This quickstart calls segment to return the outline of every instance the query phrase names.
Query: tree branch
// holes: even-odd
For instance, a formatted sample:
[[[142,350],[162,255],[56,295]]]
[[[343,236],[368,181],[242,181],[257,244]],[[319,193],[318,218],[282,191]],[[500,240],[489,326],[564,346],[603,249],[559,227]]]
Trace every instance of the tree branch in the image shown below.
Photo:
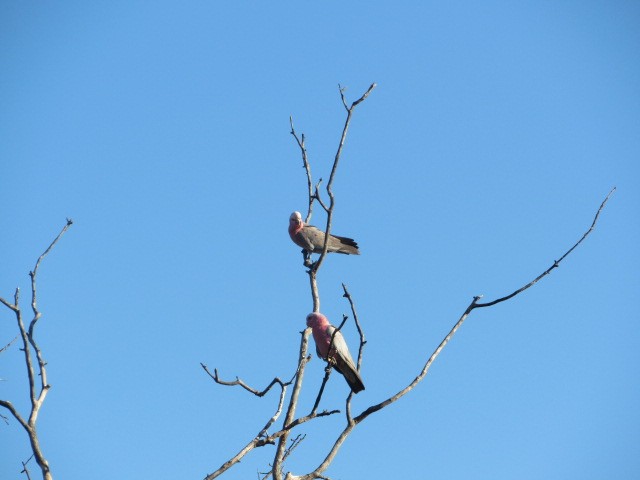
[[[29,272],[31,280],[31,291],[32,295],[31,306],[34,315],[27,330],[22,318],[22,311],[19,304],[20,290],[16,288],[13,305],[1,297],[0,302],[14,312],[22,344],[29,385],[29,395],[31,406],[28,419],[26,422],[9,401],[0,400],[0,405],[10,411],[11,413],[27,432],[35,460],[42,472],[43,479],[48,480],[52,479],[48,463],[41,451],[36,429],[37,417],[50,387],[47,381],[46,363],[42,357],[42,353],[34,337],[35,327],[42,315],[37,306],[37,287],[36,282],[38,270],[43,260],[47,256],[63,235],[73,223],[72,219],[67,219],[65,226],[37,260],[33,271]],[[39,392],[36,386],[34,363],[32,357],[32,348],[37,360],[40,381]]]
[[[344,90],[339,84],[339,89],[342,101],[347,113],[347,115],[338,147],[334,160],[330,176],[326,188],[329,198],[329,207],[324,209],[327,211],[327,219],[325,231],[325,241],[322,252],[317,260],[310,269],[316,273],[322,264],[327,253],[329,237],[334,206],[335,206],[335,199],[332,189],[333,183],[342,152],[345,143],[348,130],[355,107],[367,98],[376,86],[374,82],[363,95],[359,99],[355,101],[348,108],[344,94]]]
[[[593,230],[601,212],[615,189],[615,186],[609,193],[601,204],[590,227],[576,243],[555,262],[553,266],[531,282],[515,292],[506,296],[485,304],[478,303],[482,296],[475,296],[464,312],[427,360],[419,374],[405,387],[390,397],[367,408],[350,421],[338,437],[323,461],[315,470],[305,475],[297,476],[289,473],[285,480],[312,480],[321,478],[322,474],[330,465],[341,446],[354,428],[369,416],[395,402],[414,389],[420,381],[424,379],[433,363],[474,309],[491,306],[514,297],[534,284],[546,275],[574,250]]]
[[[274,480],[280,480],[283,474],[281,474],[289,431],[287,427],[294,419],[300,391],[302,386],[305,366],[310,357],[307,357],[308,344],[308,340],[311,330],[310,328],[306,328],[301,334],[301,341],[299,351],[298,366],[293,389],[283,426],[284,433],[279,439],[273,464],[273,470]]]
[[[611,196],[617,188],[613,187],[603,201],[597,211],[590,227],[576,243],[557,260],[546,270],[533,280],[527,284],[510,294],[490,302],[476,305],[476,308],[489,307],[510,299],[521,293],[532,286],[548,274],[550,274],[553,269],[557,268],[562,261],[576,248],[579,246],[594,229],[601,212]]]
[[[9,343],[0,349],[0,353],[1,353],[6,350],[17,340],[18,336],[17,334]]]
[[[31,480],[30,474],[29,471],[26,466],[31,459],[33,458],[33,453],[26,462],[21,462],[23,467],[23,470],[19,473],[25,473],[27,480]]]
[[[290,120],[291,134],[295,139],[301,151],[303,166],[306,172],[308,187],[308,212],[304,223],[309,223],[311,219],[314,196],[312,188],[312,180],[310,166],[308,159],[305,143],[305,137],[304,132],[299,138],[294,128],[292,116],[290,116]],[[316,193],[320,183],[322,180],[321,178],[316,187]]]
[[[288,382],[284,382],[277,377],[275,377],[263,391],[259,391],[249,386],[243,381],[237,377],[235,381],[224,381],[220,379],[218,373],[217,369],[214,369],[214,374],[211,373],[208,368],[205,364],[201,363],[202,367],[205,371],[216,383],[227,386],[234,386],[238,385],[257,396],[260,397],[264,396],[273,386],[273,385],[278,384],[282,387],[288,386],[292,383],[292,379]]]

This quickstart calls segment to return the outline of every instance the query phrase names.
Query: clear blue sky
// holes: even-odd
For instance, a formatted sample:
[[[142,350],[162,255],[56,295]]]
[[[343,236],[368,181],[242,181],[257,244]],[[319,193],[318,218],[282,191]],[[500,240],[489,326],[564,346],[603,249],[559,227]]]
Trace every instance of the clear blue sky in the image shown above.
[[[217,386],[202,372],[199,361],[258,387],[293,374],[300,334],[312,303],[299,251],[286,234],[289,213],[306,208],[306,183],[298,150],[289,132],[289,114],[306,137],[314,176],[327,178],[345,115],[336,86],[342,84],[353,101],[374,81],[379,87],[356,111],[334,187],[336,198],[333,232],[354,237],[363,249],[360,257],[330,256],[319,278],[323,312],[336,323],[348,309],[339,284],[345,281],[354,297],[368,339],[362,373],[367,389],[352,401],[355,414],[398,390],[412,379],[475,294],[490,299],[509,293],[541,273],[582,235],[609,189],[618,186],[595,231],[551,276],[513,301],[474,313],[412,394],[367,420],[349,437],[327,475],[335,479],[439,478],[456,479],[636,479],[640,474],[640,330],[637,306],[640,287],[640,3],[628,1],[282,2],[4,2],[0,6],[0,204],[2,213],[0,295],[9,299],[19,285],[27,308],[28,270],[70,216],[76,222],[40,270],[40,307],[44,314],[38,332],[52,386],[38,423],[44,452],[57,479],[202,479],[249,441],[274,411],[276,394],[260,400],[238,390]],[[314,469],[345,422],[342,415],[313,422],[301,431],[308,436],[286,467],[297,474]],[[0,426],[0,479],[20,479],[20,461],[30,456],[25,434],[14,423]],[[0,356],[0,396],[25,409],[27,399],[20,353],[15,346]],[[249,456],[225,478],[253,478],[274,458],[268,446]],[[316,358],[308,366],[300,413],[309,410],[323,374],[323,363]],[[347,385],[336,375],[325,393],[323,408],[342,408]],[[16,335],[13,315],[0,310],[0,344]],[[355,346],[355,328],[350,322],[343,332]]]

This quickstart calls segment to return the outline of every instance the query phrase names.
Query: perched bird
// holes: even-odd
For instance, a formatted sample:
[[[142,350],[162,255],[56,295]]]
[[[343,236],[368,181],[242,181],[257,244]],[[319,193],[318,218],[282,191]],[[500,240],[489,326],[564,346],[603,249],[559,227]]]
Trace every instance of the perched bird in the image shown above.
[[[294,243],[303,248],[309,255],[312,253],[321,253],[323,249],[325,238],[325,232],[313,226],[308,225],[303,222],[300,212],[295,211],[290,215],[288,231],[290,236]],[[345,237],[335,236],[330,234],[329,238],[327,251],[345,254],[352,254],[359,255],[358,245],[353,239]]]
[[[351,356],[343,336],[335,327],[330,324],[328,320],[323,314],[314,312],[309,314],[306,318],[307,326],[312,327],[312,332],[316,345],[316,351],[319,357],[327,361],[341,374],[342,374],[349,385],[353,393],[357,393],[365,389],[363,382]],[[330,353],[329,350],[332,340],[333,335],[333,344]]]

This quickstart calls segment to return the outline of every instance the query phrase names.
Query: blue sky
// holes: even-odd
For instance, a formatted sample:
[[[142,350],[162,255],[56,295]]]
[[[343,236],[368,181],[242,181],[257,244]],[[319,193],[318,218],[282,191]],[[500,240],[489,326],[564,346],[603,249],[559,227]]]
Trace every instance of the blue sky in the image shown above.
[[[2,209],[0,295],[9,300],[19,285],[27,308],[28,270],[70,216],[76,222],[40,269],[39,305],[44,315],[37,334],[47,361],[51,389],[38,422],[42,445],[56,479],[115,478],[199,479],[218,467],[253,437],[274,411],[277,394],[259,400],[240,390],[215,386],[200,368],[199,362],[258,387],[293,374],[301,330],[312,305],[301,255],[286,233],[289,213],[306,208],[306,183],[299,152],[289,132],[289,116],[306,136],[314,179],[328,177],[344,118],[337,85],[354,101],[374,81],[379,87],[356,111],[336,179],[333,232],[356,238],[362,249],[361,257],[332,256],[326,260],[319,277],[322,311],[335,323],[350,310],[339,285],[344,281],[352,293],[368,339],[362,371],[367,390],[352,401],[355,414],[396,392],[413,378],[475,294],[490,299],[510,293],[546,269],[584,233],[608,190],[617,187],[594,232],[550,277],[510,302],[474,313],[437,360],[426,379],[411,394],[358,426],[326,474],[332,478],[566,479],[637,478],[640,471],[640,328],[638,322],[640,212],[640,5],[636,2],[304,2],[66,2],[3,2],[0,6],[0,204]],[[307,424],[306,438],[286,467],[298,474],[314,469],[345,422],[341,415]],[[13,421],[0,427],[0,478],[16,479],[30,446]],[[16,346],[0,355],[0,396],[25,409],[27,400],[21,355]],[[228,473],[226,478],[253,478],[273,460],[273,450],[265,446]],[[308,366],[299,412],[310,410],[323,374],[323,363],[316,358]],[[341,408],[347,392],[345,382],[333,375],[321,407]],[[0,312],[0,343],[7,343],[17,332],[12,314]],[[343,332],[355,349],[355,325],[348,323]]]

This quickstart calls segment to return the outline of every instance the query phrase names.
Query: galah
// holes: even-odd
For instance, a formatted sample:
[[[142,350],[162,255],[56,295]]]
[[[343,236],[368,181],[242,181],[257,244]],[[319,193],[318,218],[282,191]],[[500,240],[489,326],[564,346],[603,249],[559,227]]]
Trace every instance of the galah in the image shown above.
[[[312,332],[316,346],[316,351],[319,357],[329,362],[338,372],[342,374],[349,385],[353,393],[357,393],[365,389],[362,379],[351,356],[345,340],[343,336],[328,320],[324,315],[318,312],[308,314],[306,320],[307,326],[312,328]],[[333,336],[333,341],[331,352],[328,351],[332,341]]]
[[[290,215],[288,231],[290,236],[294,243],[303,248],[309,255],[312,253],[321,253],[324,246],[325,236],[325,232],[313,226],[304,223],[301,216],[300,212],[295,211]],[[335,236],[330,234],[329,238],[327,251],[345,254],[352,254],[359,255],[358,245],[353,239],[345,237]]]

